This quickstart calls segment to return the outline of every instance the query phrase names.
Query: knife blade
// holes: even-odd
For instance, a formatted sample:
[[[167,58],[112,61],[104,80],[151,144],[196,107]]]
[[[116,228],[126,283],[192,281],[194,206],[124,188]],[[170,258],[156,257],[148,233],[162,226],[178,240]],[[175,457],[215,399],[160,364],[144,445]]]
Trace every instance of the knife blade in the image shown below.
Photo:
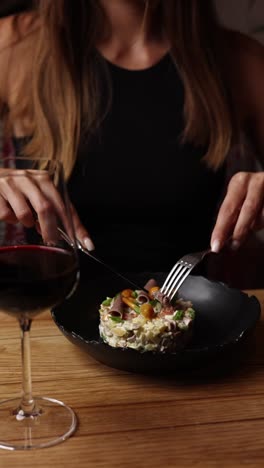
[[[145,291],[147,294],[148,292],[144,287],[140,286],[133,281],[129,278],[121,273],[105,262],[96,255],[92,253],[82,246],[82,245],[78,240],[77,242],[77,246],[79,250],[80,250],[91,258],[96,262],[100,264],[116,276],[117,276],[129,284],[133,289]]]
[[[76,244],[78,249],[82,252],[87,255],[96,262],[100,264],[116,276],[117,276],[128,283],[133,289],[145,291],[147,293],[149,292],[143,287],[139,285],[118,271],[110,265],[109,264],[105,262],[92,252],[85,248],[77,238],[76,240]],[[74,244],[68,235],[60,228],[58,228],[58,230],[62,238],[69,244],[74,248]]]

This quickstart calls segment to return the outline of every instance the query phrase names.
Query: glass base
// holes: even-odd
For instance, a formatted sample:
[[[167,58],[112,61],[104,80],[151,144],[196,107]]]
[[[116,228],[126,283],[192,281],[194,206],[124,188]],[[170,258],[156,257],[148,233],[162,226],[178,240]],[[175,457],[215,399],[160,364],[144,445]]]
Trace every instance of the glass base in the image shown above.
[[[35,404],[34,415],[26,415],[20,407],[21,403],[21,398],[14,398],[0,402],[0,448],[10,450],[27,450],[47,447],[55,445],[67,439],[75,430],[77,426],[77,419],[73,410],[60,401],[54,399],[43,397],[38,397],[34,398]]]

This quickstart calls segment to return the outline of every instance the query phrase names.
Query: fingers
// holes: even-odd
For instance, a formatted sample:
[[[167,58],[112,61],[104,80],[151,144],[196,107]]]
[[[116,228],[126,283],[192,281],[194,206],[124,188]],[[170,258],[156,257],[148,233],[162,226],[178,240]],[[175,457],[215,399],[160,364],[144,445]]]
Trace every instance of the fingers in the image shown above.
[[[32,178],[21,174],[19,177],[5,177],[1,178],[1,184],[0,191],[2,196],[12,209],[17,221],[22,223],[24,226],[29,228],[34,226],[37,218],[43,240],[48,243],[54,243],[58,239],[57,224],[57,219],[53,205],[45,197]],[[0,210],[0,215],[3,220],[3,215]]]
[[[38,188],[38,189],[42,196],[46,201],[48,206],[52,207],[53,213],[57,215],[57,220],[56,227],[59,225],[58,221],[60,221],[63,227],[70,236],[70,230],[71,230],[68,213],[67,214],[67,209],[64,203],[60,194],[57,189],[48,175],[46,171],[27,171],[34,175],[34,182]]]
[[[33,172],[35,177],[34,179],[37,184],[46,198],[53,205],[56,212],[62,224],[63,229],[65,230],[69,237],[73,239],[74,235],[85,245],[88,250],[93,250],[94,246],[87,231],[82,224],[73,205],[69,203],[69,207],[65,205],[60,194],[57,190],[53,183],[45,171],[38,171],[38,175]],[[73,227],[71,224],[70,219],[70,215],[73,222]],[[66,213],[68,208],[69,208],[70,213]]]
[[[257,225],[263,207],[264,197],[264,172],[254,173],[242,173],[237,174],[231,179],[226,196],[219,211],[216,223],[211,238],[211,250],[218,253],[230,237],[232,241],[231,247],[236,250],[244,241],[251,230]]]
[[[225,198],[220,208],[217,219],[211,238],[211,248],[213,252],[219,252],[226,242],[230,236],[231,237],[239,215],[239,212],[243,204],[246,195],[247,189],[247,180],[242,176],[238,177],[238,174],[232,178],[228,187],[227,193]]]
[[[16,219],[16,222],[21,222],[25,226],[29,228],[30,227],[34,226],[34,219],[32,211],[25,197],[21,192],[16,186],[12,178],[1,178],[1,192],[2,198],[5,202],[5,205],[12,207],[13,213]],[[1,213],[1,218],[6,220],[6,213]]]
[[[78,240],[90,251],[94,250],[94,245],[88,232],[83,225],[74,207],[71,203],[69,205],[70,213],[73,223],[74,232],[70,223],[70,219],[67,215],[67,208],[64,203],[59,193],[54,185],[51,180],[46,178],[46,174],[39,173],[36,179],[35,179],[45,196],[53,205],[57,214],[62,223],[65,230],[69,236],[69,237],[73,239],[75,234]]]
[[[11,224],[15,224],[17,223],[17,219],[12,209],[9,204],[10,203],[7,203],[5,199],[3,199],[0,195],[0,220],[4,221]]]
[[[256,174],[254,178],[251,178],[248,186],[247,195],[245,199],[242,207],[236,224],[234,229],[233,236],[234,242],[233,246],[239,247],[243,243],[252,227],[256,222],[256,221],[259,216],[262,209],[264,198],[264,177],[260,174]]]
[[[95,249],[95,247],[91,238],[90,235],[81,222],[79,217],[73,205],[71,203],[71,213],[74,226],[75,232],[77,238],[84,246],[87,250],[91,251]]]
[[[62,198],[46,171],[31,170],[21,171],[15,170],[13,175],[9,172],[6,177],[0,178],[0,219],[13,223],[20,222],[26,227],[31,227],[36,226],[37,230],[41,233],[44,242],[51,243],[56,243],[59,236],[58,227],[61,226],[73,240],[75,230],[76,236],[85,247],[90,251],[95,248],[89,234],[82,224],[75,209],[71,204],[65,206]],[[71,216],[73,221],[71,224]]]

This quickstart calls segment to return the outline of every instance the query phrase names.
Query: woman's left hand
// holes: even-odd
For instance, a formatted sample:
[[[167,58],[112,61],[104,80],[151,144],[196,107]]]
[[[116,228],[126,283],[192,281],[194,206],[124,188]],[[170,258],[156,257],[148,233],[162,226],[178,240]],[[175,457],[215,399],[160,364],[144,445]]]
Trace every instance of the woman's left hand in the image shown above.
[[[260,229],[264,227],[264,172],[258,172],[254,173],[248,172],[238,172],[232,178],[229,183],[227,193],[219,211],[217,219],[211,238],[211,247],[213,252],[219,252],[228,240],[231,239],[231,247],[237,250],[245,240],[251,231]]]

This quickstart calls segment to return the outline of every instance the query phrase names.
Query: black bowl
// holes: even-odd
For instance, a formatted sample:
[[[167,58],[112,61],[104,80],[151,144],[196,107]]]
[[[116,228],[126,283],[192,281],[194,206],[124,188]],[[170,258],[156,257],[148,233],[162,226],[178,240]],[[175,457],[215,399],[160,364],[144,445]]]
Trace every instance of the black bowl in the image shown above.
[[[248,295],[238,290],[232,289],[222,283],[210,281],[200,276],[189,276],[180,289],[179,297],[192,301],[196,314],[193,339],[191,344],[183,350],[171,353],[146,352],[142,353],[131,349],[113,348],[104,343],[99,336],[98,328],[99,320],[98,306],[106,296],[112,296],[129,285],[119,278],[109,275],[99,277],[84,278],[79,284],[73,295],[60,305],[53,309],[52,316],[55,322],[64,335],[73,343],[82,348],[91,356],[105,365],[131,372],[146,373],[175,373],[179,371],[188,372],[207,367],[211,365],[216,369],[216,364],[223,366],[233,363],[242,356],[245,343],[250,342],[246,338],[250,337],[260,317],[260,305],[256,297]],[[161,285],[165,275],[161,273],[147,273],[130,277],[142,286],[150,277],[154,277]]]

